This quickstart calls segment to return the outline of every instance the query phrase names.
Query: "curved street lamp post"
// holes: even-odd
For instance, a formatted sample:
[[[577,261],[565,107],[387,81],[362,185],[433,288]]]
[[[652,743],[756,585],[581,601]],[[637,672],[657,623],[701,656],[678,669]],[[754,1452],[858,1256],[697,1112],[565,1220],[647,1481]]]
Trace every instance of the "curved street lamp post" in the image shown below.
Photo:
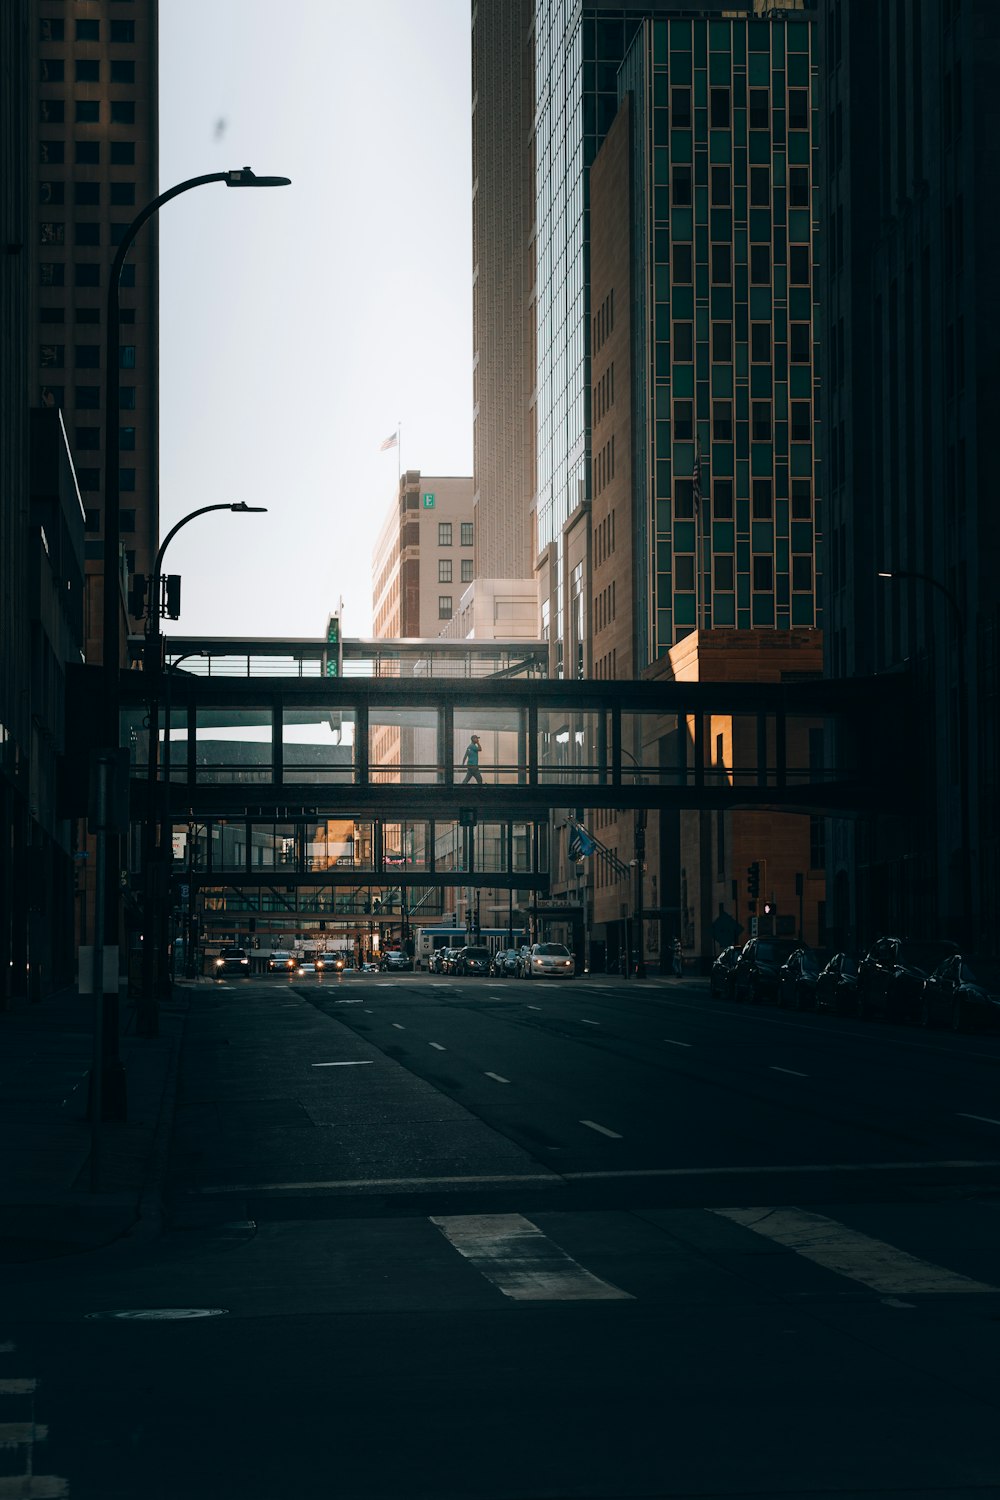
[[[119,746],[119,677],[121,641],[120,620],[120,345],[120,279],[123,266],[138,232],[163,205],[183,193],[206,184],[221,183],[234,188],[266,188],[290,185],[289,177],[258,176],[248,167],[194,177],[179,183],[147,204],[127,227],[118,246],[110,272],[106,315],[103,534],[102,669],[103,678],[102,755]],[[124,1073],[118,1053],[119,1012],[117,991],[104,993],[102,980],[104,947],[117,946],[120,922],[120,834],[110,829],[105,835],[108,847],[104,865],[102,898],[103,920],[94,935],[94,973],[95,1033],[100,1036],[102,1086],[91,1094],[102,1102],[92,1110],[105,1118],[124,1120],[127,1112]]]

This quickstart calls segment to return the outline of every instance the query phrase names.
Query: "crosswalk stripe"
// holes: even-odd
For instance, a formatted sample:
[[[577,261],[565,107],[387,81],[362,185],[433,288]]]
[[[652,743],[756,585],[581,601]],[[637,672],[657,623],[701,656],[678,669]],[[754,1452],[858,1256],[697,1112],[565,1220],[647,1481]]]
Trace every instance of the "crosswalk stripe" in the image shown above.
[[[496,1215],[431,1216],[431,1221],[454,1247],[506,1296],[514,1300],[537,1301],[574,1300],[634,1300],[630,1294],[596,1276],[581,1266],[528,1219],[517,1213]]]
[[[890,1244],[857,1231],[822,1215],[796,1208],[751,1208],[713,1209],[708,1211],[764,1236],[827,1269],[861,1283],[883,1294],[902,1295],[924,1292],[939,1293],[995,1293],[998,1289],[914,1256]]]

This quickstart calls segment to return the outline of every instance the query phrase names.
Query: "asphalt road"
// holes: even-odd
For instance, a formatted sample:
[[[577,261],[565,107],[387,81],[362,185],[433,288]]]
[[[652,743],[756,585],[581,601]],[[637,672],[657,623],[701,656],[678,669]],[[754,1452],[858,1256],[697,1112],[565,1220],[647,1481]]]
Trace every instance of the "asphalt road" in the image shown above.
[[[559,1500],[699,1496],[981,1497],[1000,1493],[997,1405],[1000,1388],[1000,1041],[730,1005],[695,984],[491,980],[349,974],[336,979],[239,981],[198,990],[187,1028],[170,1167],[168,1225],[156,1241],[7,1271],[0,1297],[0,1487],[0,1496],[69,1494],[79,1500],[164,1500],[312,1495],[348,1500]],[[18,1424],[39,1424],[30,1489],[12,1487],[27,1442]]]

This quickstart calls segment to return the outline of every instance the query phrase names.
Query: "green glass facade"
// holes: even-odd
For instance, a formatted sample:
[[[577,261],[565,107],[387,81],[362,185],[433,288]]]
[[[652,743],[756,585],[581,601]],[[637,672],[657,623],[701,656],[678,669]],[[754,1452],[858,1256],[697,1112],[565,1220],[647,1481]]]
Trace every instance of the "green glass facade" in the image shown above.
[[[619,86],[633,101],[633,306],[635,430],[632,472],[641,516],[635,554],[650,561],[640,588],[640,659],[654,659],[695,628],[783,628],[818,625],[817,550],[821,532],[815,441],[816,401],[814,191],[817,133],[813,26],[806,20],[648,18],[636,35],[619,73]]]

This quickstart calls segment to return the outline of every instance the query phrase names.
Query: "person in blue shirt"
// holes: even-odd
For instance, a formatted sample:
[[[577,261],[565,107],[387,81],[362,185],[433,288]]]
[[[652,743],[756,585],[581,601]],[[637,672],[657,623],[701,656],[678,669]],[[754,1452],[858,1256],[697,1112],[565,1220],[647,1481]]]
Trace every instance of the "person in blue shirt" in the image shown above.
[[[479,760],[481,749],[481,743],[478,735],[472,734],[469,744],[464,754],[462,764],[467,765],[467,771],[462,785],[474,780],[482,786],[483,780],[479,767]]]

